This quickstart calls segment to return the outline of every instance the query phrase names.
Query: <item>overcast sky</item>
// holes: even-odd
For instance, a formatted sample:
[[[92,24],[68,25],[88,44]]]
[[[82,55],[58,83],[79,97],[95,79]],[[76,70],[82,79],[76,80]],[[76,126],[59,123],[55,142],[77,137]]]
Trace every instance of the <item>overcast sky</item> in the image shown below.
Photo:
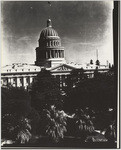
[[[65,53],[67,62],[73,62],[82,64],[87,63],[92,59],[95,61],[96,59],[96,49],[98,49],[99,60],[101,61],[101,64],[106,64],[107,60],[113,64],[113,53],[112,30],[112,2],[96,1],[64,1],[66,2],[59,1],[55,1],[51,2],[51,7],[49,6],[47,1],[33,1],[35,2],[29,1],[3,1],[2,4],[2,32],[3,37],[2,48],[2,65],[4,65],[17,62],[21,62],[34,63],[36,56],[35,48],[38,46],[38,41],[40,34],[41,30],[46,27],[46,22],[49,17],[51,18],[53,27],[58,33],[62,40],[62,44],[65,48]]]

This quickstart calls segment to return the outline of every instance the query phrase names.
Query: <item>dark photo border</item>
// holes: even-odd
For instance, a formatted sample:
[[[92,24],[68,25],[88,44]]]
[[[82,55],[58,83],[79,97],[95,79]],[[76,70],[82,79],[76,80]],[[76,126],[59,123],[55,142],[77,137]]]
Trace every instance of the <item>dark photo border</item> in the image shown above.
[[[121,20],[120,22],[121,15],[120,17],[121,9],[121,2],[119,1],[114,1],[113,18],[113,44],[114,64],[115,72],[114,70],[115,78],[115,91],[116,93],[115,98],[117,102],[117,112],[116,116],[117,120],[116,119],[117,125],[117,147],[114,148],[121,149],[121,142],[120,135],[121,137],[120,121],[121,123],[120,115],[121,111],[120,110],[121,106],[120,99],[120,90],[121,92],[120,85],[121,84],[120,81],[121,77],[120,72],[121,72],[120,65],[121,62],[120,61],[121,56],[120,49],[120,24]],[[102,143],[100,144],[98,145],[98,143],[96,146],[96,143],[91,144],[93,145],[89,145],[85,148],[85,146],[84,144],[84,148],[82,147],[51,147],[10,147],[1,147],[1,149],[77,149],[87,149],[87,148],[91,149],[99,149],[107,148],[114,149],[111,145],[109,147],[109,145],[104,143],[104,146]],[[99,146],[100,145],[100,148],[99,147]]]

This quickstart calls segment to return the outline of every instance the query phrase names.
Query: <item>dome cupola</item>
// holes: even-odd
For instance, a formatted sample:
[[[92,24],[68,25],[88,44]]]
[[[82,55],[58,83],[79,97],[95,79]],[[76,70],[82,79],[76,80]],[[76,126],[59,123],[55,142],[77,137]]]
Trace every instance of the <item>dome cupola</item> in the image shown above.
[[[42,30],[40,35],[40,39],[44,39],[53,38],[57,38],[58,40],[59,37],[57,32],[52,28],[52,24],[51,19],[48,19],[47,22],[47,27]]]
[[[36,60],[35,64],[39,66],[46,66],[47,68],[50,67],[57,66],[55,65],[61,64],[65,62],[64,53],[64,47],[61,46],[61,40],[59,36],[58,35],[58,34],[55,29],[52,28],[52,24],[51,19],[48,19],[47,22],[47,24],[46,28],[43,29],[40,34],[39,43],[39,47],[36,48]]]
[[[51,19],[48,19],[47,22],[47,27],[52,27],[52,24]]]

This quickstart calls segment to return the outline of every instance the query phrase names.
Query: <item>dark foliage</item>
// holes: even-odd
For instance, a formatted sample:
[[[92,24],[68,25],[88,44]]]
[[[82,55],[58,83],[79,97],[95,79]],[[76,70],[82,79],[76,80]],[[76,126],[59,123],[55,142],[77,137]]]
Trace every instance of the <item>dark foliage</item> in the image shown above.
[[[33,106],[36,110],[41,111],[46,108],[50,106],[51,105],[61,106],[62,102],[62,98],[61,93],[59,86],[59,81],[51,75],[49,71],[46,70],[42,70],[37,76],[37,77],[35,81],[32,85],[31,90],[31,102],[32,108]]]
[[[65,92],[66,92],[65,108],[70,107],[70,110],[73,110],[77,108],[91,107],[93,109],[101,110],[105,110],[109,108],[116,108],[117,100],[116,102],[116,97],[115,80],[114,75],[102,74],[97,72],[95,77],[93,78],[86,79],[80,80],[75,88],[68,87]]]
[[[108,140],[109,142],[113,142],[113,144],[116,140],[117,135],[116,132],[117,134],[116,130],[117,132],[116,126],[116,122],[114,121],[113,123],[109,125],[107,129],[106,128],[105,136]]]
[[[30,97],[27,91],[26,91],[22,88],[17,88],[10,86],[12,87],[6,88],[1,88],[2,92],[2,115],[1,119],[2,123],[2,138],[8,139],[11,140],[22,143],[28,142],[29,141],[31,137],[31,132],[36,129],[34,128],[37,122],[38,116],[37,112],[31,108],[30,101]],[[32,127],[32,131],[31,129]]]
[[[29,94],[24,90],[25,89],[12,87],[10,88],[1,88],[1,95],[2,103],[1,101],[2,105],[2,115],[7,114],[7,113],[10,114],[17,114],[19,116],[26,115],[30,110],[30,98]]]
[[[91,58],[90,63],[91,64],[93,64],[93,60]]]
[[[64,88],[63,89],[67,96],[68,95],[72,92],[72,90],[73,88],[78,87],[78,86],[82,80],[86,80],[87,78],[87,77],[84,73],[84,72],[83,68],[79,69],[73,69],[70,75],[66,77],[68,78],[65,80],[65,82],[67,86]]]
[[[102,131],[106,131],[106,129],[110,126],[108,125],[112,124],[112,122],[116,121],[116,115],[117,113],[115,109],[111,109],[110,111],[110,108],[105,110],[100,110],[96,111],[95,117],[94,124],[96,128],[97,129]]]
[[[67,124],[68,134],[72,135],[76,137],[81,137],[81,141],[85,142],[84,141],[86,140],[87,136],[91,135],[94,131],[94,126],[93,122],[94,118],[94,112],[90,110],[88,109],[90,108],[87,108],[83,110],[81,109],[76,109],[76,111],[74,117],[72,119],[68,119],[69,123],[68,121]]]
[[[98,60],[96,60],[96,65],[100,66],[98,65],[100,65],[100,61]]]
[[[43,123],[43,129],[41,126],[41,128],[45,133],[45,135],[48,135],[51,141],[54,142],[59,142],[61,138],[62,139],[64,138],[64,134],[67,130],[66,129],[66,116],[63,114],[65,114],[64,111],[61,111],[57,109],[56,108],[53,104],[49,109],[44,109],[43,112],[43,120],[41,122],[40,127]]]
[[[109,142],[113,142],[116,141],[116,113],[117,115],[116,108],[117,104],[116,97],[116,92],[115,85],[116,87],[115,78],[114,67],[111,67],[107,73],[99,73],[97,69],[96,69],[94,74],[94,78],[88,78],[84,73],[84,69],[73,70],[66,80],[66,86],[63,90],[64,96],[62,96],[62,92],[60,89],[58,80],[52,76],[50,72],[46,70],[42,70],[37,76],[36,80],[29,89],[30,95],[24,89],[20,88],[13,88],[11,85],[7,88],[2,88],[2,138],[9,139],[16,141],[19,143],[24,143],[29,142],[33,135],[48,135],[50,141],[53,141],[57,143],[60,142],[60,139],[63,139],[65,134],[68,136],[72,136],[78,139],[78,136],[81,140],[81,142],[88,141],[92,140],[92,142],[98,140],[104,140],[108,139]],[[98,136],[95,131],[95,128],[102,131],[106,131],[105,136],[98,139]],[[65,115],[65,110],[71,114],[73,113],[72,117],[68,117],[72,115]],[[63,111],[60,110],[60,105],[62,109],[63,100],[64,100]],[[57,108],[56,110],[55,105]]]

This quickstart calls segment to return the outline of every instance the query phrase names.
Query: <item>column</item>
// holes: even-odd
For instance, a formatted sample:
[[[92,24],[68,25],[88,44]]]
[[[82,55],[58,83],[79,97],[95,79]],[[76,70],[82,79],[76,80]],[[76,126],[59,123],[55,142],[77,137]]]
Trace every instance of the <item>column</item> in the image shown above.
[[[59,49],[59,58],[61,58],[61,51]]]
[[[17,77],[17,87],[20,87],[20,78]]]
[[[24,87],[23,78],[22,76],[21,79],[21,86]]]
[[[62,50],[60,50],[60,58],[62,58]]]
[[[59,58],[59,51],[57,49],[57,58]]]
[[[16,79],[14,76],[13,81],[13,86],[16,87],[17,86]]]
[[[55,59],[55,50],[53,50],[53,53]]]
[[[21,77],[20,80],[20,86],[24,87],[23,86],[23,77]]]
[[[11,85],[13,85],[13,78],[10,79]]]
[[[30,85],[33,81],[33,77],[30,77]]]
[[[51,51],[50,49],[50,58],[52,58]]]
[[[52,46],[56,46],[54,44],[54,41],[52,41]]]
[[[52,42],[50,40],[50,46],[52,46]]]
[[[53,51],[52,49],[51,54],[53,59],[54,58]]]
[[[64,59],[64,51],[62,51],[62,56]]]
[[[26,89],[26,77],[23,77],[23,85]]]
[[[27,82],[28,87],[30,84],[30,78],[29,76],[26,78]]]
[[[62,49],[60,52],[60,56],[62,59]]]
[[[9,77],[8,78],[8,84],[12,82],[11,81]]]
[[[55,58],[57,58],[57,50],[55,50]]]
[[[18,77],[14,78],[14,82],[16,88],[17,86],[17,78]]]

